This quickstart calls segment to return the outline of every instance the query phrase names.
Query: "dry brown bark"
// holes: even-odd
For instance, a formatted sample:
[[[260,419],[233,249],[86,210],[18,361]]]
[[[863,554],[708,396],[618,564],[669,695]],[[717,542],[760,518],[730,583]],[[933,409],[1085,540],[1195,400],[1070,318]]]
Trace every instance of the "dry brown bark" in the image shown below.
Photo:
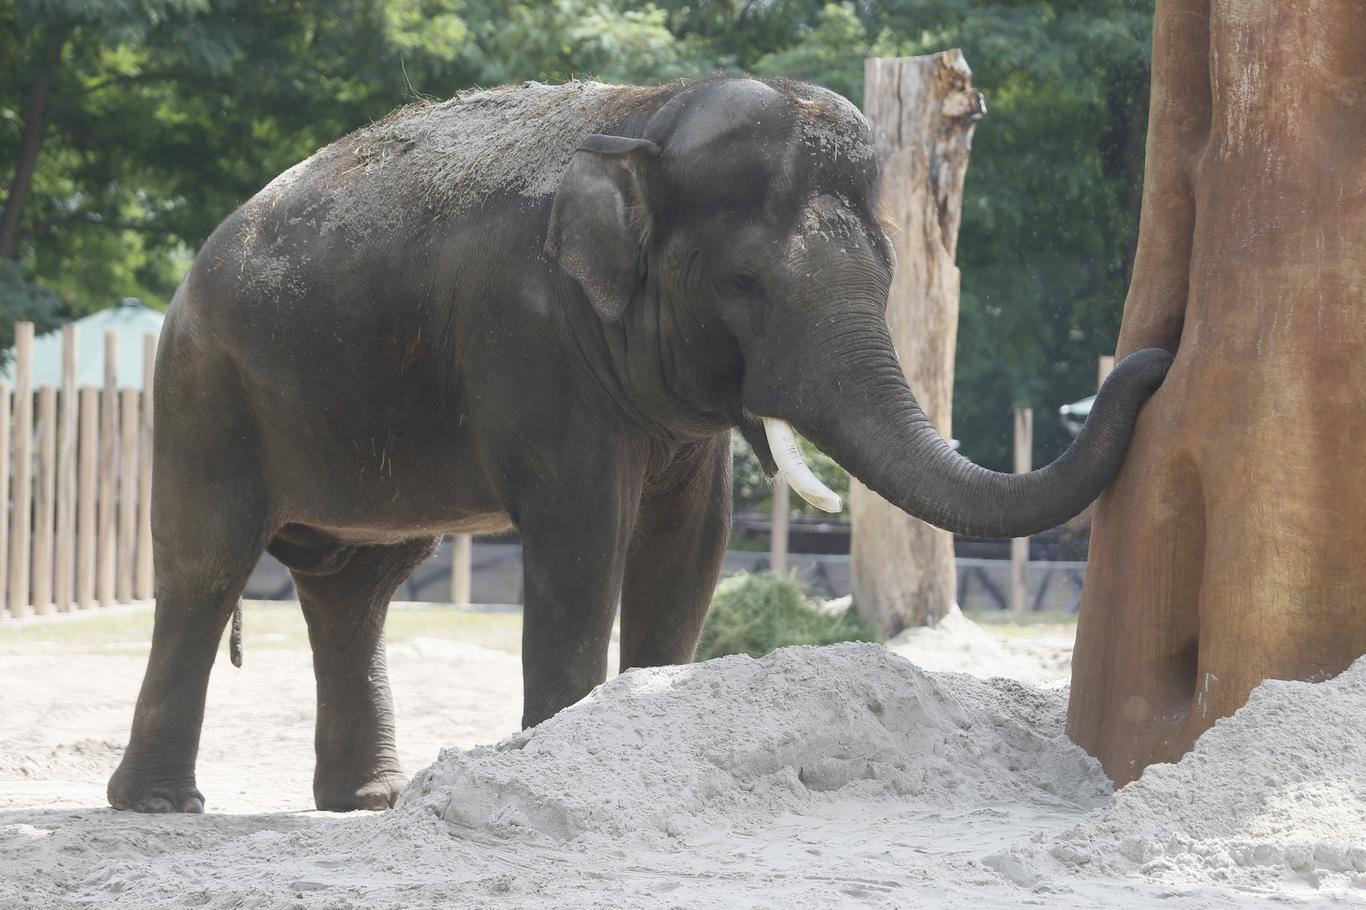
[[[1158,344],[1178,352],[1166,382],[1141,414],[1127,462],[1096,511],[1073,673],[1068,729],[1074,739],[1099,759],[1117,784],[1133,780],[1149,763],[1176,760],[1213,721],[1240,708],[1252,688],[1265,678],[1322,680],[1340,672],[1366,650],[1366,464],[1358,452],[1366,433],[1366,4],[1357,0],[1158,0],[1154,34],[1152,95],[1141,234],[1117,353]]]
[[[970,71],[959,50],[919,57],[867,60],[865,72],[865,108],[883,166],[880,204],[887,218],[898,261],[888,304],[888,324],[911,390],[945,438],[950,434],[952,387],[959,299],[959,271],[954,262],[964,182],[975,121],[984,113],[980,94],[972,86]],[[862,617],[890,636],[909,626],[929,624],[946,614],[956,599],[952,536],[913,518],[851,480],[853,596]]]

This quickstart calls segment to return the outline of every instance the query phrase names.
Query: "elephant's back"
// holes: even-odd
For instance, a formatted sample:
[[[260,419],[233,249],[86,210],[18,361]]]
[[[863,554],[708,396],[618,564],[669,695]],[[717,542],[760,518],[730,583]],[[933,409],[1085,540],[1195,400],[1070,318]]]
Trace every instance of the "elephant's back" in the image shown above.
[[[373,187],[386,192],[396,188],[407,203],[429,215],[449,215],[480,206],[489,196],[512,195],[536,198],[552,195],[572,155],[585,136],[614,125],[633,112],[650,109],[654,100],[671,89],[607,85],[594,82],[577,81],[559,85],[533,83],[462,93],[444,102],[409,105],[337,142]]]
[[[183,327],[229,355],[246,376],[273,382],[293,371],[290,365],[340,362],[363,374],[382,375],[392,358],[378,348],[392,338],[419,333],[427,345],[450,336],[450,324],[438,317],[453,292],[470,300],[507,302],[509,289],[494,287],[505,270],[492,267],[497,250],[517,249],[520,257],[538,257],[544,232],[543,218],[564,168],[584,137],[651,113],[674,87],[642,88],[575,82],[557,86],[534,84],[464,93],[447,101],[408,106],[341,139],[284,172],[224,220],[200,251],[176,307]]]
[[[572,154],[585,136],[619,124],[633,113],[648,113],[672,87],[646,88],[573,82],[554,86],[535,83],[463,93],[444,102],[410,105],[333,143],[279,175],[227,218],[207,241],[195,266],[205,283],[223,285],[211,297],[223,308],[231,298],[249,306],[265,298],[285,305],[315,295],[318,283],[364,287],[372,276],[390,292],[396,275],[434,253],[444,236],[464,222],[486,225],[494,211],[504,217],[511,209],[537,211],[536,202],[552,195]]]
[[[542,198],[552,195],[571,156],[585,136],[617,124],[633,112],[648,111],[667,88],[613,86],[592,82],[570,82],[559,86],[534,83],[462,93],[444,102],[411,104],[335,142],[277,177],[240,210],[248,221],[279,219],[312,232],[321,239],[364,244],[387,238],[417,234],[430,224],[476,213],[492,199],[504,197]]]

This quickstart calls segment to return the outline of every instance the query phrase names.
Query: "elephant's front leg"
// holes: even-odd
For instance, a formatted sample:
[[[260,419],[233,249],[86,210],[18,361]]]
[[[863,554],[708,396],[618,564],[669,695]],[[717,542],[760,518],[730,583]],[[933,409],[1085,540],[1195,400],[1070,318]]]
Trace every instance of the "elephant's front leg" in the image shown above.
[[[732,487],[731,439],[728,432],[683,450],[658,480],[646,483],[627,563],[621,609],[621,669],[691,662],[722,565],[731,525]]]
[[[522,639],[524,692],[523,727],[534,726],[584,697],[606,679],[608,650],[615,611],[621,593],[625,556],[639,498],[640,472],[625,445],[600,444],[580,451],[583,457],[561,456],[555,477],[522,490],[517,518],[524,554],[524,622]]]

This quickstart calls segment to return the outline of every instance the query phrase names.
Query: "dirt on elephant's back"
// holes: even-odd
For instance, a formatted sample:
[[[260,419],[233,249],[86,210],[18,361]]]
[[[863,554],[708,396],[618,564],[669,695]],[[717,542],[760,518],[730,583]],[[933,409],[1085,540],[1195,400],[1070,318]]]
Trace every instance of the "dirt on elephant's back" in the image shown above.
[[[542,197],[551,195],[582,138],[642,107],[668,89],[608,85],[584,80],[558,85],[534,83],[461,93],[446,101],[409,105],[337,143],[383,197],[364,200],[373,206],[392,204],[394,187],[422,201],[427,211],[453,214],[468,209],[493,194]]]

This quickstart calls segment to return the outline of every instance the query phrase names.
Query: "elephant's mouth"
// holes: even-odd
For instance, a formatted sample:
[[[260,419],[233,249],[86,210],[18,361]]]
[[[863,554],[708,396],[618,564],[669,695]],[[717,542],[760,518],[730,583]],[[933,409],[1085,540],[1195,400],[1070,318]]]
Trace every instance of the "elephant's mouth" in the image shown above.
[[[770,448],[761,418],[744,410],[743,416],[736,422],[742,435],[753,451],[766,475],[771,478],[776,474],[778,469]]]

